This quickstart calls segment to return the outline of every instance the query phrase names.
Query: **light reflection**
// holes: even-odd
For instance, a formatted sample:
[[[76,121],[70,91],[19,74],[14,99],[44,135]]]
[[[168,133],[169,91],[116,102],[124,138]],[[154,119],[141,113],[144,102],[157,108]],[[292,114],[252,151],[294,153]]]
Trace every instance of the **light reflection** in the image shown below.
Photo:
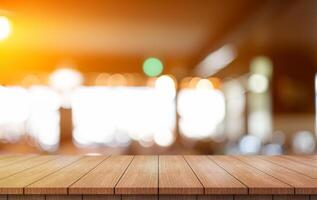
[[[207,77],[214,74],[215,73],[228,65],[236,58],[237,54],[237,52],[235,46],[231,44],[227,44],[222,47],[208,55],[197,67],[196,70],[197,75],[201,76],[202,77]]]

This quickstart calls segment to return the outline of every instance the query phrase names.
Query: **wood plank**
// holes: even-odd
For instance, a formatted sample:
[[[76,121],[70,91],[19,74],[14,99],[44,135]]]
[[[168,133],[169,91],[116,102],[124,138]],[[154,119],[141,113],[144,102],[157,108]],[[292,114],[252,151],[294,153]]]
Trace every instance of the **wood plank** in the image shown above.
[[[159,194],[180,194],[184,195],[191,194],[204,194],[204,189],[202,185],[194,173],[185,160],[182,156],[159,156]]]
[[[119,180],[130,163],[134,156],[112,156],[106,160],[99,165],[75,183],[69,188],[69,194],[114,194],[114,189]]]
[[[82,196],[80,195],[46,195],[45,200],[82,200]]]
[[[156,195],[122,195],[122,200],[157,200],[160,198]]]
[[[310,199],[309,195],[274,195],[273,198],[273,200],[308,200]]]
[[[0,160],[9,158],[14,157],[19,157],[22,155],[16,154],[1,154],[0,156]]]
[[[39,156],[33,157],[29,159],[16,162],[10,165],[6,166],[0,168],[0,179],[3,179],[15,174],[31,168],[45,163],[47,162],[58,158],[57,156],[53,156],[49,155],[47,156]]]
[[[7,200],[7,195],[0,195],[0,200]]]
[[[271,195],[235,195],[234,198],[234,200],[273,200],[273,196]]]
[[[158,194],[158,156],[135,156],[124,174],[120,180],[115,188],[115,193],[118,194]]]
[[[295,161],[303,164],[308,165],[315,167],[317,167],[317,160],[309,158],[310,157],[302,156],[288,156],[284,155],[286,156],[281,156],[281,157]]]
[[[36,155],[28,155],[22,156],[15,155],[11,156],[6,156],[0,160],[0,167],[8,166],[12,164],[25,161],[32,158],[36,157]]]
[[[237,158],[250,165],[276,178],[280,180],[285,183],[289,184],[295,188],[295,194],[317,194],[317,180],[296,172],[275,164],[271,162],[255,157],[245,156],[237,156]]]
[[[83,200],[121,200],[121,195],[83,195]]]
[[[259,156],[259,158],[272,162],[281,166],[300,173],[313,178],[317,178],[317,168],[310,165],[306,165],[289,159],[284,158],[280,156],[269,156],[271,157],[263,156]]]
[[[310,200],[317,200],[317,195],[310,195]]]
[[[68,165],[81,158],[80,156],[61,156],[56,159],[52,160],[40,165],[28,169],[21,172],[8,177],[4,179],[0,180],[0,194],[23,194],[23,189],[28,185],[39,180],[44,177]]]
[[[45,200],[45,196],[43,195],[8,195],[8,200]]]
[[[103,156],[87,156],[72,164],[34,183],[28,186],[24,189],[25,194],[68,194],[68,187],[71,185],[107,158]]]
[[[197,200],[234,200],[234,196],[232,195],[199,195],[198,197],[197,195]]]
[[[259,194],[257,195],[264,194],[294,194],[294,190],[291,186],[284,183],[275,178],[274,178],[255,168],[250,166],[242,161],[230,156],[209,156],[209,158],[216,162],[219,165],[244,184],[249,188],[249,194]]]
[[[183,156],[193,170],[200,181],[204,185],[205,194],[248,194],[248,188],[240,182],[235,178],[228,173],[222,168],[220,167],[206,156]]]
[[[198,198],[194,195],[160,195],[159,198],[159,200],[195,200]]]

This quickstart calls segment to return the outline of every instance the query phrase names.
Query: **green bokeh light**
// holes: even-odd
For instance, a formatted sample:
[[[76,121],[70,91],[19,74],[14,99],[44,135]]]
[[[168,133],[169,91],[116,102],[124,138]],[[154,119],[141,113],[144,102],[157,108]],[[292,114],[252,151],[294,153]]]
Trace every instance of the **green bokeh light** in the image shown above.
[[[143,64],[143,70],[146,75],[152,77],[157,76],[161,74],[163,70],[163,66],[162,62],[158,59],[153,57],[150,57],[145,60]]]

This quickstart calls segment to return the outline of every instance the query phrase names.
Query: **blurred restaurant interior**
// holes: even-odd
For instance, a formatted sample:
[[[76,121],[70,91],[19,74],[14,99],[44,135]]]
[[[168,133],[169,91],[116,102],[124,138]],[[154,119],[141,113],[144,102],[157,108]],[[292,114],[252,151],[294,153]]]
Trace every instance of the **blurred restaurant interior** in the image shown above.
[[[0,0],[0,153],[85,154],[89,155],[108,154],[260,154],[267,155],[290,154],[312,154],[316,152],[317,116],[317,1],[311,0],[170,0],[93,0],[87,1],[61,0]]]

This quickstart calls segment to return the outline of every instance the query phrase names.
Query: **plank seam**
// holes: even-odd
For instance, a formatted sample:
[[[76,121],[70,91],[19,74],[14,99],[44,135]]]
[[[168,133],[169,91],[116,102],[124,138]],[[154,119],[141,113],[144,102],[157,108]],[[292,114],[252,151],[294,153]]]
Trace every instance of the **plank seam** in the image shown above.
[[[311,165],[312,164],[307,164],[298,160],[293,159],[292,157],[286,156],[280,156],[280,157],[288,160],[291,161],[295,162],[299,164],[312,167],[317,168],[317,166]],[[308,158],[309,160],[314,161],[314,159]]]
[[[264,171],[263,171],[260,169],[254,166],[249,164],[250,163],[245,162],[242,160],[236,157],[232,156],[231,157],[240,161],[251,167],[260,171],[268,175],[269,176],[270,176],[289,186],[292,188],[293,188],[293,196],[295,193],[295,187],[291,185],[290,184],[285,182],[281,180],[276,177],[273,177],[275,176],[269,174]]]
[[[196,177],[202,186],[204,190],[204,194],[206,194],[206,188],[205,187],[199,178],[195,171],[194,169],[193,171],[193,169],[184,156],[184,154],[182,157],[185,161]]]
[[[39,164],[35,166],[29,167],[15,173],[11,174],[8,176],[0,178],[0,180],[5,179],[9,177],[25,171],[31,169],[31,168],[43,165],[48,162],[58,159],[58,157],[55,158],[50,160],[44,161],[44,162]],[[30,158],[32,159],[35,158],[35,157]],[[39,156],[35,156],[37,157],[41,157]],[[27,160],[29,160],[28,158]],[[25,161],[24,159],[23,161]]]
[[[286,169],[290,170],[294,172],[310,178],[315,179],[316,179],[316,178],[309,176],[293,169],[286,167],[283,166],[275,162],[265,159],[264,159],[260,157],[257,157],[260,159],[271,163],[279,166]],[[303,165],[302,163],[298,163],[298,164],[302,164]]]
[[[34,156],[24,159],[12,162],[12,163],[6,165],[0,166],[0,168],[7,167],[11,165],[16,164],[20,162],[23,162],[28,160],[33,159],[40,156],[36,155],[34,155]]]
[[[80,158],[72,162],[67,165],[66,165],[63,167],[44,176],[33,182],[23,187],[23,195],[25,195],[25,188],[33,184],[34,183],[39,181],[42,180],[42,179],[48,177],[46,176],[52,175],[52,174],[57,172],[65,168],[66,167],[67,167],[72,164],[79,161],[80,160],[84,158],[85,157],[80,157]]]
[[[78,177],[78,179],[73,182],[73,183],[68,186],[67,187],[67,195],[69,195],[69,188],[74,184],[77,182],[83,177],[93,170],[106,160],[111,156],[108,156],[105,158],[100,162],[92,168],[87,172],[82,175],[83,176]]]
[[[127,170],[130,166],[132,162],[135,158],[134,154],[133,157],[123,172],[119,178],[117,182],[114,187],[114,194],[116,194],[116,190],[115,190],[118,184],[126,172]],[[121,194],[121,198],[122,200],[122,196]]]
[[[249,187],[245,184],[232,174],[229,172],[223,167],[216,162],[210,157],[212,156],[208,156],[206,157],[210,160],[225,171],[231,176],[239,182],[246,187],[247,191],[247,194],[249,194]]]

